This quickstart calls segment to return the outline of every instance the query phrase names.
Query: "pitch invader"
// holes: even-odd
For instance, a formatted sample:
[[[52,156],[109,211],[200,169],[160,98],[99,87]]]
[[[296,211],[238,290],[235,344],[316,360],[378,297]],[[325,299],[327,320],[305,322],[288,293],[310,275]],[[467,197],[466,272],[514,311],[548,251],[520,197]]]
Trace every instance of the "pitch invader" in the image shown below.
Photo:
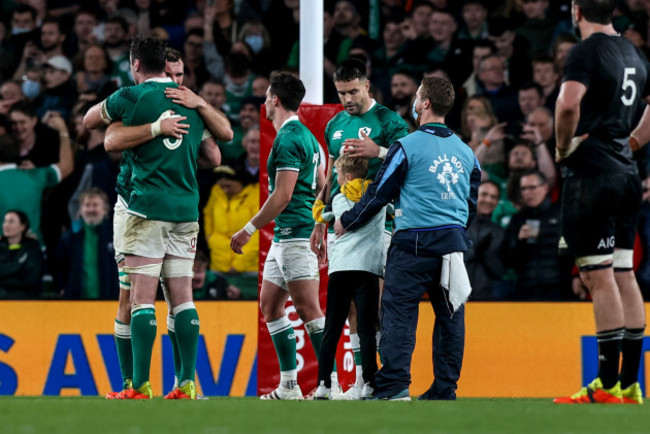
[[[274,238],[265,262],[260,297],[260,307],[277,353],[280,369],[280,385],[273,391],[260,399],[278,399],[291,400],[304,398],[297,383],[296,346],[295,334],[285,310],[285,305],[290,295],[299,316],[304,323],[317,357],[319,356],[324,327],[325,318],[319,304],[319,270],[317,257],[310,249],[309,238],[314,225],[311,210],[316,195],[324,184],[324,172],[321,166],[320,147],[312,133],[298,119],[297,112],[305,92],[304,84],[292,74],[274,71],[271,75],[265,102],[266,114],[277,132],[267,163],[270,195],[258,213],[230,240],[233,251],[240,254],[253,233],[275,220]]]
[[[326,187],[315,204],[315,216],[318,220],[326,203],[337,193],[340,188],[334,163],[341,155],[346,154],[351,157],[364,157],[369,159],[367,179],[374,179],[386,155],[391,144],[406,136],[409,132],[407,123],[395,112],[378,103],[369,96],[370,82],[367,78],[365,64],[355,59],[349,59],[342,62],[335,71],[333,78],[338,95],[345,109],[333,117],[326,126],[325,139],[328,147],[329,159]],[[364,383],[362,373],[360,343],[357,331],[356,310],[354,304],[351,304],[349,319],[350,329],[350,341],[355,358],[356,378],[355,384],[343,395],[343,399],[360,400]],[[319,256],[324,261],[326,246],[332,247],[335,238],[332,225],[328,230],[327,243],[321,242],[324,235],[324,220],[319,219],[311,237],[312,249],[319,252]],[[384,264],[391,237],[393,225],[391,220],[387,220],[383,239],[384,247]],[[378,332],[377,345],[380,338]]]

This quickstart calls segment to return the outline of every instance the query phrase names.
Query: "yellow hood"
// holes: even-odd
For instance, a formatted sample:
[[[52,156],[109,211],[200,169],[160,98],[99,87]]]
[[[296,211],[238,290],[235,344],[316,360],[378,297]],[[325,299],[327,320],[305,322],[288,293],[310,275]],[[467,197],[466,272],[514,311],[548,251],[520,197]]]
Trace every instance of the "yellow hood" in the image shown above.
[[[354,202],[358,202],[368,189],[368,187],[372,180],[366,180],[359,178],[357,178],[352,180],[345,183],[340,189],[341,193],[345,195],[348,199]]]

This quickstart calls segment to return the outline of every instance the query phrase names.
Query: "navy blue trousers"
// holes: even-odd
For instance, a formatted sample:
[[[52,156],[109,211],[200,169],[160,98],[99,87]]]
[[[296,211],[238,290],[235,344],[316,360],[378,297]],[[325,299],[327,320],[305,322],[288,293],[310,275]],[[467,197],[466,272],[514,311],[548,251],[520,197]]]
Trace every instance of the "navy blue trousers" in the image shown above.
[[[376,396],[380,398],[392,396],[408,388],[411,382],[411,362],[414,349],[420,301],[424,293],[428,293],[435,313],[435,319],[433,335],[433,367],[434,381],[428,393],[429,399],[454,399],[463,359],[465,330],[464,317],[464,306],[452,315],[443,290],[439,285],[442,259],[438,257],[422,257],[405,252],[393,244],[389,250],[381,306],[381,337],[380,350],[385,362],[375,377],[376,387]]]

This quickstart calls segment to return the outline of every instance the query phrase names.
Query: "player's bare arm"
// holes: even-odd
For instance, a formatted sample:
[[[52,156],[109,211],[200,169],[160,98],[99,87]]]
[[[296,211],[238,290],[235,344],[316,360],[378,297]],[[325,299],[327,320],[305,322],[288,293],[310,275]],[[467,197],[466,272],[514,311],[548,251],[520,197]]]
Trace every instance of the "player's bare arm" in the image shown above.
[[[242,247],[247,244],[255,230],[264,227],[282,213],[290,202],[298,178],[299,172],[295,171],[279,171],[276,176],[276,188],[271,194],[260,210],[250,221],[245,227],[232,236],[230,245],[232,250],[238,254],[242,254]]]
[[[630,136],[630,146],[633,152],[637,151],[650,141],[650,95],[644,99],[647,104],[649,104],[645,109],[643,114],[637,126],[632,132]]]
[[[181,116],[172,117],[174,111],[168,110],[162,114],[156,122],[135,126],[124,126],[122,121],[117,121],[113,122],[108,126],[104,143],[105,149],[109,152],[118,152],[133,148],[145,143],[160,135],[173,137],[179,140],[184,135],[188,134],[189,124],[181,123],[188,118]]]
[[[318,257],[320,262],[324,262],[326,255],[326,248],[325,231],[326,225],[317,223],[314,228],[310,237],[310,245],[312,250]],[[331,189],[334,159],[335,158],[329,157],[327,172],[327,174],[323,176],[323,180],[321,184],[321,177],[322,169],[319,169],[317,183],[318,188],[320,192],[315,201],[320,201],[324,203],[328,201]]]
[[[576,81],[565,81],[561,86],[558,98],[556,104],[555,123],[556,133],[556,161],[559,162],[567,158],[578,146],[586,137],[574,137],[580,117],[580,104],[587,90],[585,85]]]
[[[197,110],[204,121],[208,130],[218,140],[225,142],[232,140],[233,136],[233,132],[228,118],[221,112],[210,105],[201,97],[197,95],[188,88],[181,86],[177,88],[170,87],[165,90],[165,95],[169,98],[171,98],[174,103],[182,105],[188,108],[192,108]]]
[[[199,168],[204,169],[210,169],[219,166],[221,163],[221,154],[217,144],[213,137],[208,137],[201,142],[200,148],[200,152],[199,157],[197,161]]]

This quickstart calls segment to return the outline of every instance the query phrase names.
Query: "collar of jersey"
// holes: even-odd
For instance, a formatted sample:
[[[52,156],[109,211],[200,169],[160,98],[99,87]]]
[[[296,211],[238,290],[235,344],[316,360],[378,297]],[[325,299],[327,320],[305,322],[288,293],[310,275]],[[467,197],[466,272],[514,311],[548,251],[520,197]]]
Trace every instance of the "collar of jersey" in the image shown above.
[[[284,121],[280,128],[281,129],[288,123],[294,121],[299,121],[299,119],[298,115],[292,115]]]
[[[150,82],[165,83],[172,82],[172,79],[168,77],[153,77],[146,80],[144,81],[146,82]]]
[[[375,99],[373,98],[371,98],[369,107],[368,108],[366,111],[367,112],[371,110],[377,103]]]
[[[0,171],[13,169],[17,169],[17,165],[14,163],[10,163],[8,164],[4,164],[0,165]]]

